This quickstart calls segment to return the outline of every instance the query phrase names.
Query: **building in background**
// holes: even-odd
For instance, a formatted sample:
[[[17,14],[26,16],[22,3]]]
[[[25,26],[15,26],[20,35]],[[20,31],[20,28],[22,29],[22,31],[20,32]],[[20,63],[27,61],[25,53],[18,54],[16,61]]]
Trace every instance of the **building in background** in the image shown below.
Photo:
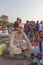
[[[8,16],[4,15],[3,14],[0,18],[0,25],[5,25],[8,21]]]

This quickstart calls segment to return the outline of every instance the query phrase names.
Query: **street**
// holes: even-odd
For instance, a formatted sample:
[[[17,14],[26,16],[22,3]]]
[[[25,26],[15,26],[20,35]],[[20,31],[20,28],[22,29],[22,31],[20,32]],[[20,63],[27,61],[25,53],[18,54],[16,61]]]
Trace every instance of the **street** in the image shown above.
[[[17,60],[5,59],[2,57],[0,57],[0,65],[29,65],[29,61],[27,60]]]

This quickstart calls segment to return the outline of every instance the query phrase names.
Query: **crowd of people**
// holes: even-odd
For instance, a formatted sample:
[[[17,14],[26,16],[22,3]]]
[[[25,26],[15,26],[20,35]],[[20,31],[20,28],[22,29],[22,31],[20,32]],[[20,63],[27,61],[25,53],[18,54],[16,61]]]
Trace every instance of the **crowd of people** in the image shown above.
[[[29,40],[32,46],[31,46],[34,54],[37,55],[39,54],[40,57],[40,54],[43,60],[43,21],[40,21],[40,24],[39,21],[34,22],[36,21],[28,21],[28,19],[24,25],[24,32],[27,36],[27,37]],[[20,27],[18,26],[22,24],[22,20],[18,18],[17,17],[17,21],[15,21],[14,26],[15,30],[18,31],[16,30]],[[42,62],[43,62],[43,61],[42,60]]]
[[[26,55],[27,52],[29,52],[29,53],[34,53],[35,56],[37,56],[39,54],[39,57],[41,57],[41,60],[43,61],[42,59],[43,59],[43,21],[42,21],[39,23],[39,21],[36,22],[35,21],[29,21],[27,20],[26,23],[25,23],[23,25],[22,20],[20,18],[17,18],[17,20],[14,22],[14,27],[13,28],[11,27],[8,29],[9,33],[11,33],[10,35],[10,46],[9,47],[10,47],[10,49],[8,53],[9,53],[10,57],[15,55],[14,54],[21,54],[22,55],[22,53],[21,52],[26,52],[25,55],[26,57],[29,57]],[[4,29],[6,28],[7,29],[6,26],[5,27]],[[28,55],[30,55],[28,54]],[[11,32],[12,32],[12,33]],[[8,57],[8,56],[7,57]]]
[[[34,36],[37,40],[39,36],[39,34],[38,33],[40,29],[41,31],[41,27],[43,30],[43,22],[42,20],[39,24],[39,21],[36,21],[36,24],[35,21],[29,21],[27,20],[25,24],[24,22],[24,31],[28,37],[34,39]],[[17,19],[14,23],[14,27],[16,31],[17,30],[19,26],[19,24],[22,24],[22,20],[18,18]]]

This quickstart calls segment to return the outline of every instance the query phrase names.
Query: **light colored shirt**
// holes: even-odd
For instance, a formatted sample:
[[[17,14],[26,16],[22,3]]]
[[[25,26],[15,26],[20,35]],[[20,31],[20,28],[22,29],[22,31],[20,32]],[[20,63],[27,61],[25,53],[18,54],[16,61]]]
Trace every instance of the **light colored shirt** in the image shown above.
[[[27,45],[27,49],[29,46],[29,42],[30,44],[29,40],[24,32],[21,33],[23,34],[19,34],[18,31],[13,32],[10,36],[10,47],[15,48],[15,47],[19,47],[20,49],[20,44],[22,40],[25,40]],[[24,46],[25,46],[25,45],[24,44]]]
[[[39,31],[43,30],[43,24],[39,24]]]
[[[22,40],[26,40],[27,43],[29,43],[29,41],[25,33],[24,32],[21,34],[19,34],[16,30],[14,33],[13,31],[11,35],[10,36],[10,47],[14,47],[12,46],[16,44],[15,43],[17,44],[21,42]]]

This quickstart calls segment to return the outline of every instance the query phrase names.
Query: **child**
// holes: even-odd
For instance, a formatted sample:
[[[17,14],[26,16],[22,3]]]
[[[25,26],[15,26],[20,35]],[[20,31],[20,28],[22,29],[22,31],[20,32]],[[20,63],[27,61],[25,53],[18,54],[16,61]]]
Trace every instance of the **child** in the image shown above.
[[[34,37],[34,40],[31,39],[30,41],[31,43],[33,52],[35,56],[37,55],[39,51],[38,50],[38,42]]]

